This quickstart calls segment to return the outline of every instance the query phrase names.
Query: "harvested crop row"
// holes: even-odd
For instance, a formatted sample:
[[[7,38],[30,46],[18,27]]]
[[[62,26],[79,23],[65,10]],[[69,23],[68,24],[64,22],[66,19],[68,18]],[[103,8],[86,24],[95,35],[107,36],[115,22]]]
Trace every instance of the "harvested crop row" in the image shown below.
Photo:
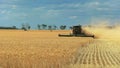
[[[119,60],[120,54],[118,54],[115,50],[114,52],[114,48],[110,48],[113,46],[113,43],[115,48],[115,46],[119,47],[118,46],[120,47],[120,46],[115,44],[113,42],[111,46],[111,44],[109,44],[109,41],[97,40],[93,43],[88,45],[87,45],[84,47],[81,46],[78,51],[78,55],[80,55],[75,58],[79,59],[75,61],[77,61],[73,66],[73,68],[74,68],[75,65],[79,67],[79,64],[81,66],[86,65],[84,66],[88,65],[88,67],[92,65],[95,66],[104,67],[119,66],[120,62],[120,58]]]

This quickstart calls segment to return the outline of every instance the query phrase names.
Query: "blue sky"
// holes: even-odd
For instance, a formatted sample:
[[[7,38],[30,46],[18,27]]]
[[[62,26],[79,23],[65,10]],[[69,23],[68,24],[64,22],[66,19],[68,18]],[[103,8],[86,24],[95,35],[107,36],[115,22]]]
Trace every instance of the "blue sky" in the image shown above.
[[[96,24],[100,22],[118,23],[120,22],[120,0],[0,0],[0,26],[12,26],[14,25],[18,27],[21,27],[21,24],[24,23],[28,23],[35,28],[37,24],[41,24],[56,25],[69,25],[67,26],[75,25],[79,24],[84,25],[93,23]]]

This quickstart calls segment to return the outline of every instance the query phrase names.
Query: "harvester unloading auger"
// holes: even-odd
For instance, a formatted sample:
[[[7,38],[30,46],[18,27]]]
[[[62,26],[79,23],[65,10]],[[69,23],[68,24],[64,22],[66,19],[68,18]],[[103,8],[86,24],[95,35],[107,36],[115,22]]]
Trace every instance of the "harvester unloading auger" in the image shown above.
[[[60,34],[57,36],[62,37],[94,37],[92,38],[96,37],[92,34],[88,34],[83,31],[81,25],[77,25],[79,26],[73,26],[72,29],[72,34],[67,35],[65,34]]]

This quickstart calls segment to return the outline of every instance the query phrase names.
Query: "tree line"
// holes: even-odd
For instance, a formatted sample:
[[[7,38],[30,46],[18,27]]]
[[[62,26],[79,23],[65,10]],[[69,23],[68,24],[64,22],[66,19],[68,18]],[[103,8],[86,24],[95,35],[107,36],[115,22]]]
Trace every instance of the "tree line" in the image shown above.
[[[64,30],[68,27],[65,25],[60,25],[59,27],[55,25],[51,25],[43,24],[37,24],[37,26],[36,26],[38,30],[52,30],[50,31],[60,29],[60,30]],[[26,31],[31,29],[31,26],[28,24],[22,24],[21,30],[22,29]]]

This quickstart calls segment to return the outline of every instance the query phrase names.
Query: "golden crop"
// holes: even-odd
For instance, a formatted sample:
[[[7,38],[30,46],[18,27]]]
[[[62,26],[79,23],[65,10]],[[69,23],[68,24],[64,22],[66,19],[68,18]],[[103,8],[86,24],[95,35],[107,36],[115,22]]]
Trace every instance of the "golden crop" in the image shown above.
[[[120,45],[119,41],[120,37],[120,33],[118,28],[114,29],[98,28],[84,28],[88,31],[94,34],[99,38],[96,39],[84,37],[58,37],[58,34],[70,34],[71,31],[65,30],[63,31],[57,30],[50,32],[52,31],[42,30],[39,31],[35,30],[28,31],[16,30],[0,30],[0,68],[119,68],[120,64]]]
[[[72,58],[74,58],[74,54],[76,51],[82,44],[89,43],[88,41],[92,41],[92,39],[90,38],[79,38],[75,37],[71,38],[64,38],[58,37],[58,33],[67,33],[70,31],[52,31],[54,32],[46,31],[29,31],[11,30],[1,30],[0,33],[0,67],[3,68],[61,68],[65,66],[66,64],[70,64],[72,62]]]

